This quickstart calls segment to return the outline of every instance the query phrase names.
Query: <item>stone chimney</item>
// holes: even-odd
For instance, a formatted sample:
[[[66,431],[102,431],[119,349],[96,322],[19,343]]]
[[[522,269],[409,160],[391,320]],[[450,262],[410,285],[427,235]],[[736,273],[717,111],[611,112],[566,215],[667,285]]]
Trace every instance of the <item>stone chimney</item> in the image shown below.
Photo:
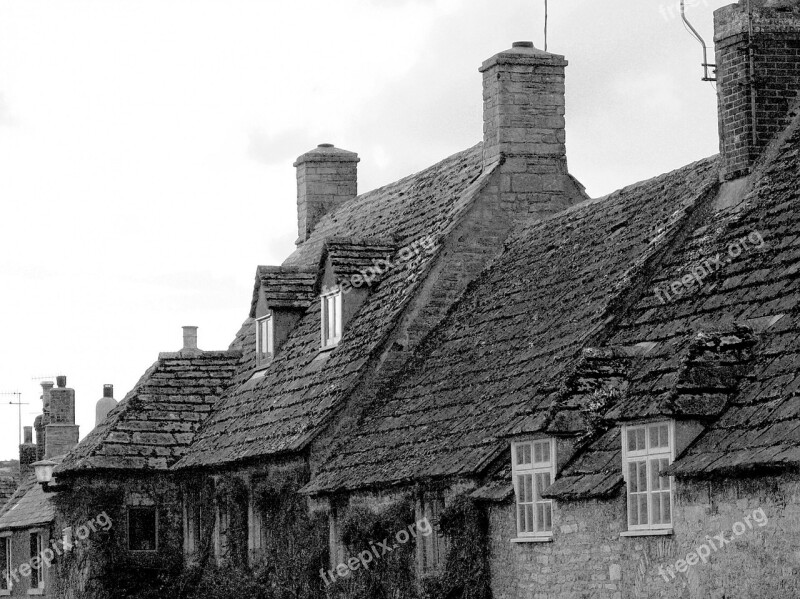
[[[751,15],[746,0],[740,2],[717,10],[714,15],[718,91],[720,148],[722,161],[721,176],[722,180],[732,180],[749,174],[754,163],[762,154],[766,147],[790,122],[790,111],[800,89],[800,0],[751,0]]]
[[[338,208],[346,201],[357,196],[357,165],[360,160],[356,153],[336,148],[331,144],[320,144],[317,148],[302,155],[295,162],[297,182],[298,232],[297,244],[304,242],[322,217]]]
[[[537,156],[550,160],[565,160],[565,67],[569,64],[563,56],[550,54],[535,48],[532,42],[515,42],[510,50],[503,51],[485,61],[479,70],[483,75],[484,164],[488,165],[496,161],[501,153],[505,156]]]
[[[183,334],[183,347],[181,351],[198,351],[197,339],[198,339],[197,333],[198,327],[196,326],[182,326]]]
[[[75,391],[66,386],[67,382],[66,376],[57,376],[56,388],[50,391],[49,417],[43,418],[45,436],[44,443],[45,447],[44,459],[50,458],[68,453],[79,441],[79,428],[75,423]]]
[[[37,447],[33,442],[33,429],[30,425],[23,427],[23,443],[19,448],[20,478],[21,482],[25,481],[34,471],[32,464],[38,460]]]
[[[563,56],[544,52],[534,47],[532,42],[515,42],[510,49],[499,53],[485,61],[479,69],[483,76],[483,113],[484,127],[483,156],[484,168],[488,168],[502,160],[500,186],[501,199],[527,204],[529,212],[547,212],[564,207],[566,197],[572,198],[575,194],[574,184],[568,176],[565,141],[565,67],[569,64]]]
[[[95,426],[99,426],[106,418],[109,412],[115,408],[119,403],[113,398],[113,385],[109,384],[105,384],[103,387],[103,397],[96,403],[96,419]]]

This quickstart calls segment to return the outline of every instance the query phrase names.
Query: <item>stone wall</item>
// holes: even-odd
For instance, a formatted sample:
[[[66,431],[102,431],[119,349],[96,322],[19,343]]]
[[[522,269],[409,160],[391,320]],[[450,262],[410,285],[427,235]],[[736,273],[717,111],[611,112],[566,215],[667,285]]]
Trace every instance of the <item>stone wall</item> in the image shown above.
[[[652,597],[684,599],[750,599],[755,597],[795,599],[800,593],[800,476],[787,476],[746,480],[679,482],[674,506],[675,524],[673,536],[619,537],[625,522],[625,500],[622,494],[612,500],[594,500],[557,503],[554,512],[554,535],[552,543],[510,544],[515,534],[514,509],[511,503],[490,508],[493,599],[531,598],[542,599],[640,599]],[[696,555],[699,547],[713,542],[717,549],[711,549],[705,563]],[[716,535],[733,540],[721,547]],[[698,561],[695,566],[677,561],[686,559]],[[668,570],[677,564],[683,572]],[[733,534],[734,526],[740,535]]]
[[[100,598],[120,595],[123,591],[143,590],[156,583],[159,575],[172,571],[177,572],[181,566],[183,551],[183,513],[179,487],[169,475],[132,475],[125,472],[125,476],[81,477],[73,481],[70,491],[61,491],[56,497],[57,512],[54,528],[60,531],[68,527],[72,528],[74,548],[57,561],[58,599],[81,599],[88,596]],[[129,551],[128,546],[128,507],[151,506],[157,507],[158,544],[156,551]],[[105,513],[112,525],[106,532],[97,527],[82,540],[78,534],[80,528]]]

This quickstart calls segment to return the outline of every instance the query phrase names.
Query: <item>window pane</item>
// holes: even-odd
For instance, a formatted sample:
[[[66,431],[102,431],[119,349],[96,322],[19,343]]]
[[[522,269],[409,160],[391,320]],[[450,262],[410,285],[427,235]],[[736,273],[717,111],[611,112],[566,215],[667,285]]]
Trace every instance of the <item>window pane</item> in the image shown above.
[[[524,453],[525,459],[524,464],[528,464],[532,463],[532,453],[531,446],[528,442],[523,446],[524,448]]]
[[[550,463],[550,441],[545,441],[543,442],[538,442],[534,443],[534,463]]]
[[[660,523],[662,518],[661,509],[661,504],[660,493],[655,493],[651,495],[651,510],[652,522],[655,524]]]
[[[671,523],[671,505],[670,507],[671,493],[662,493],[661,496],[662,500],[661,509],[663,517],[663,523],[667,524]]]
[[[547,531],[552,531],[552,503],[548,503],[544,504],[544,518],[542,524],[542,530]]]
[[[634,526],[639,524],[637,504],[636,499],[637,495],[630,495],[628,499],[628,515],[629,525]]]
[[[534,514],[533,505],[525,505],[525,515],[526,525],[525,532],[534,532]]]
[[[647,507],[647,496],[646,492],[641,494],[637,495],[639,506],[639,524],[648,524]]]
[[[156,529],[157,531],[156,510],[153,506],[146,508],[131,508],[128,512],[128,545],[130,550],[137,551],[152,551],[156,550]]]
[[[638,474],[638,487],[640,491],[647,491],[647,463],[644,461],[641,462],[637,462]]]
[[[516,445],[516,461],[517,465],[523,465],[527,463],[525,460],[525,449],[527,446],[523,444]]]
[[[634,429],[628,429],[627,440],[627,451],[636,451],[636,437]]]
[[[635,493],[639,491],[638,485],[637,466],[637,462],[629,462],[628,467],[628,474],[629,488],[631,493]]]

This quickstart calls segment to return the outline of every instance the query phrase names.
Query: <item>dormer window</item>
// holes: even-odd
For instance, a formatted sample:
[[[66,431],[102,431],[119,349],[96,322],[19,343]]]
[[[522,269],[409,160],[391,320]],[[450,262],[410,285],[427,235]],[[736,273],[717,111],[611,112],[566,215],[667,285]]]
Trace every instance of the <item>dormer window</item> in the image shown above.
[[[321,344],[323,349],[335,347],[340,341],[342,334],[342,294],[341,290],[338,289],[325,293],[321,297]]]
[[[652,531],[648,534],[672,530],[672,514],[673,492],[671,477],[661,476],[660,472],[666,469],[674,460],[674,442],[675,430],[673,421],[667,421],[640,425],[626,425],[622,427],[623,471],[627,489],[628,531]]]
[[[531,538],[548,539],[552,536],[552,500],[542,498],[543,491],[551,485],[555,476],[555,443],[553,438],[537,440],[512,442],[512,471],[517,511],[517,531],[519,539]]]
[[[256,332],[257,364],[260,365],[267,363],[274,353],[274,328],[273,319],[270,313],[256,320]]]

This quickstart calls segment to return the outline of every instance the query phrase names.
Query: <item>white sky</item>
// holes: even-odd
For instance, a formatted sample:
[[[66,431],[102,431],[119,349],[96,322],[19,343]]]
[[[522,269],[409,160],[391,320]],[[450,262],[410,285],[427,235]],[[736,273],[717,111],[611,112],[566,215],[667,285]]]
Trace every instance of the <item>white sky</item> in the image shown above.
[[[323,0],[287,1],[117,0],[75,1],[1,0],[0,5],[0,392],[20,390],[24,400],[23,424],[30,424],[41,409],[37,376],[65,374],[76,393],[82,437],[94,426],[94,406],[104,383],[112,383],[120,400],[160,352],[180,349],[182,324],[198,324],[201,349],[225,349],[248,312],[256,264],[280,264],[293,247],[296,231],[294,157],[325,141],[360,154],[359,189],[363,192],[417,171],[480,140],[482,134],[480,62],[518,40],[532,40],[542,48],[543,0]],[[550,0],[550,50],[567,56],[567,143],[570,168],[595,197],[717,152],[716,98],[711,84],[701,82],[701,50],[680,25],[676,0]],[[17,410],[0,395],[0,458],[17,457]],[[687,0],[694,23],[711,44],[713,10],[733,0]]]

